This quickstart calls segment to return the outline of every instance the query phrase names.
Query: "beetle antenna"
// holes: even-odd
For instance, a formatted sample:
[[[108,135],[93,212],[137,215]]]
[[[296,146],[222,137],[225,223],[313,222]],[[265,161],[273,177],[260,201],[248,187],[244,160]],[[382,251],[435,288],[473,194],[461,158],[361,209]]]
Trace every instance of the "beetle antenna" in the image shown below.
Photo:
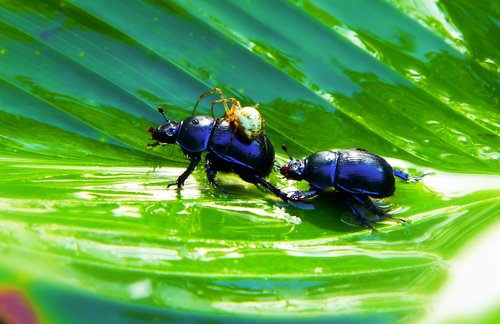
[[[160,112],[164,118],[167,123],[171,122],[170,121],[167,116],[164,110],[161,106],[158,106],[158,112]]]
[[[288,156],[290,160],[294,160],[293,159],[289,152],[288,151],[287,146],[284,144],[281,145],[282,148]]]

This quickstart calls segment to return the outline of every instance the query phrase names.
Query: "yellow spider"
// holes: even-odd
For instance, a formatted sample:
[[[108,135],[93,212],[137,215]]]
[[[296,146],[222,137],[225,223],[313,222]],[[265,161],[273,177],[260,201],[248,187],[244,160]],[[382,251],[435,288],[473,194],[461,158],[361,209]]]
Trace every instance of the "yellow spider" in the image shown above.
[[[225,98],[220,89],[215,88],[201,95],[200,95],[194,107],[193,112],[193,116],[198,104],[204,97],[217,92],[219,95],[220,99],[216,100],[211,103],[211,112],[214,117],[214,105],[221,103],[224,107],[226,112],[223,118],[229,120],[235,127],[235,128],[239,133],[242,138],[248,141],[253,141],[259,136],[262,129],[265,137],[265,122],[257,109],[259,105],[242,107],[239,101],[234,98]],[[231,107],[227,107],[227,103],[231,103]]]

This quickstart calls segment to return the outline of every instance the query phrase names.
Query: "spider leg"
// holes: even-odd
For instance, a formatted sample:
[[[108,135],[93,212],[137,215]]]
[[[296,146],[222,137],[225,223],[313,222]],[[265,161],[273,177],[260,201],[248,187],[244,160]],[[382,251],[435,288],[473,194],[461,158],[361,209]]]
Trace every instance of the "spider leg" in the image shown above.
[[[225,148],[224,152],[226,153],[230,146],[235,135],[236,135],[237,129],[237,125],[235,121],[234,123],[234,127],[233,127],[234,129],[232,133],[231,134],[230,140],[229,141],[226,147]]]
[[[261,120],[262,127],[262,131],[264,140],[264,146],[267,153],[268,150],[267,140],[266,133],[266,126],[265,119],[261,116],[260,120]],[[258,104],[255,106],[258,107]]]
[[[224,100],[225,98],[222,92],[219,88],[215,88],[211,90],[206,92],[199,96],[198,100],[197,101],[194,106],[193,110],[192,115],[194,115],[197,107],[200,101],[205,97],[210,95],[214,93],[218,93],[220,100]],[[223,104],[227,112],[228,109],[226,103],[224,102]],[[213,107],[212,110],[212,117],[214,116],[213,111]]]
[[[211,107],[212,115],[213,117],[213,111],[214,105],[219,104],[217,103],[222,103],[224,107],[226,112],[224,117],[234,118],[236,118],[231,116],[233,116],[237,113],[236,110],[241,109],[241,107],[239,101],[234,98],[225,98],[217,100],[216,100],[211,103]],[[231,107],[229,109],[227,105],[228,101],[229,102],[231,103]]]
[[[266,131],[266,126],[265,119],[260,115],[260,119],[262,128],[261,127],[264,139],[264,146],[267,153],[268,150]],[[255,109],[259,109],[260,105],[261,104],[257,103],[253,106]],[[260,114],[260,112],[258,113]]]

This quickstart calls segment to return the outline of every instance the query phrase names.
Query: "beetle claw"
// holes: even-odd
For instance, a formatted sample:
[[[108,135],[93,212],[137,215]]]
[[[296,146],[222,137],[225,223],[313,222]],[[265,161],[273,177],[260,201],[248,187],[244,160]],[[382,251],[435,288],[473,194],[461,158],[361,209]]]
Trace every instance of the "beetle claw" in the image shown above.
[[[289,198],[286,194],[282,193],[282,194],[277,195],[280,196],[278,197],[282,199],[284,203],[288,204],[289,200]]]
[[[169,188],[173,186],[177,186],[177,189],[182,189],[182,188],[184,184],[183,180],[182,182],[180,181],[176,181],[176,182],[168,184],[167,187],[168,188]]]
[[[215,188],[222,192],[225,195],[229,195],[229,193],[214,180],[209,182],[211,183],[210,184]]]
[[[151,149],[157,146],[165,146],[166,144],[158,142],[154,142],[156,143],[151,143],[146,146],[148,147],[146,148]]]
[[[359,221],[359,224],[367,228],[372,230],[372,232],[377,232],[377,230],[372,224],[372,223],[365,219]]]
[[[433,175],[437,173],[430,171],[428,172],[424,172],[422,175],[410,177],[408,178],[407,182],[412,183],[418,182],[423,178],[426,176],[431,175]]]
[[[385,218],[389,218],[389,219],[403,223],[409,223],[409,221],[405,219],[392,216],[392,215],[386,213],[382,216]]]
[[[303,199],[305,199],[304,198],[300,191],[296,191],[284,196],[288,197],[286,198],[292,201],[299,201]]]
[[[411,176],[407,173],[400,170],[395,169],[393,172],[395,176],[399,178],[408,183],[412,183],[419,182],[422,178],[426,176],[435,174],[435,172],[429,171],[423,173],[423,174],[416,176]]]

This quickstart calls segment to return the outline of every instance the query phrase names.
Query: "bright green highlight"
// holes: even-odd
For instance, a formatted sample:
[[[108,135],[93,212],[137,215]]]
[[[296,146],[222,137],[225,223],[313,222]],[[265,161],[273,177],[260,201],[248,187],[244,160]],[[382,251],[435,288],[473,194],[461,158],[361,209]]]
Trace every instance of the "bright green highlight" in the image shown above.
[[[0,0],[0,193],[0,287],[17,287],[24,292],[42,321],[57,323],[117,320],[128,322],[203,320],[230,322],[238,319],[338,321],[352,323],[416,322],[426,319],[494,322],[498,317],[497,295],[487,295],[499,280],[485,272],[473,285],[487,288],[470,294],[466,289],[469,279],[458,270],[475,264],[494,269],[498,264],[488,263],[489,239],[497,233],[500,206],[498,82],[499,65],[498,8],[494,1],[471,5],[466,1],[263,1],[22,1]],[[319,150],[363,147],[387,158],[394,166],[416,174],[432,171],[421,183],[397,183],[396,195],[381,202],[391,206],[393,215],[410,220],[408,225],[388,221],[377,223],[377,234],[354,225],[353,216],[333,192],[300,207],[286,206],[277,199],[232,175],[219,175],[219,181],[231,195],[227,196],[210,187],[200,166],[180,192],[165,189],[188,166],[178,146],[146,149],[150,136],[145,129],[163,122],[155,107],[161,103],[172,119],[188,117],[199,94],[217,86],[246,105],[260,104],[268,135],[276,148],[278,165],[288,160],[279,145],[285,142],[294,156],[302,157]],[[287,191],[307,185],[288,183],[273,173],[268,180]],[[456,305],[465,305],[448,310],[446,292],[458,290]],[[202,103],[200,113],[209,113],[208,99]]]

